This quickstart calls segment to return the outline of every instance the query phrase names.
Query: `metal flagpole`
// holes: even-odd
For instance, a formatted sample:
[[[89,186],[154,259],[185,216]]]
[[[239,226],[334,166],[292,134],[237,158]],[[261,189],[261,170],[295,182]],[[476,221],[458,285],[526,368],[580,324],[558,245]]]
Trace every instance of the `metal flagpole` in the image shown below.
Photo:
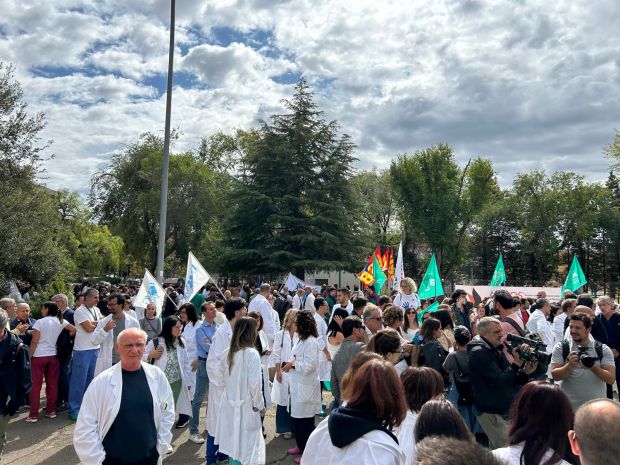
[[[171,0],[169,57],[168,65],[167,88],[165,126],[163,156],[162,178],[161,185],[158,248],[157,263],[155,273],[155,277],[161,285],[165,279],[163,274],[166,236],[167,203],[168,189],[169,154],[170,136],[171,104],[173,76],[174,41],[175,21],[175,0]]]

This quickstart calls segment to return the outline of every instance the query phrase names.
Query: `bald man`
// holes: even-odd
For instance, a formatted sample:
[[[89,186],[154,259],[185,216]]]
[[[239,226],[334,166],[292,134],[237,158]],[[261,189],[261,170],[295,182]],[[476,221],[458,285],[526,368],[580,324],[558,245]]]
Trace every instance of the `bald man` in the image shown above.
[[[120,362],[105,370],[92,381],[85,394],[77,421],[74,434],[74,449],[84,465],[157,465],[161,457],[171,450],[170,442],[172,438],[171,430],[175,417],[173,394],[164,374],[159,368],[141,361],[145,350],[147,335],[142,329],[128,328],[119,333],[115,347],[120,356]]]
[[[574,430],[568,431],[568,436],[573,453],[579,457],[582,465],[617,465],[620,452],[620,403],[605,399],[598,399],[586,403],[577,410],[575,417]]]

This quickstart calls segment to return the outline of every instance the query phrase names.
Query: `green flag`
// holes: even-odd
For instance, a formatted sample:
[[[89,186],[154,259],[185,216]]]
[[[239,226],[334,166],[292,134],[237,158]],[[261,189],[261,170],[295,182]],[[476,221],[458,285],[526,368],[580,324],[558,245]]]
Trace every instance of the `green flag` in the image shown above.
[[[579,262],[576,254],[574,257],[564,285],[561,291],[561,297],[563,298],[565,290],[575,291],[587,283],[587,281]]]
[[[372,272],[374,279],[375,291],[377,294],[381,294],[381,289],[387,278],[385,274],[382,270],[379,264],[376,256],[373,256],[373,268]]]
[[[440,277],[436,262],[435,254],[433,254],[420,286],[418,293],[419,298],[424,299],[437,296],[444,295],[444,293]]]
[[[506,282],[506,276],[503,261],[503,257],[504,256],[500,255],[491,281],[489,286],[493,287],[496,286],[500,286]]]
[[[419,325],[422,325],[423,321],[423,315],[430,312],[434,312],[438,310],[439,306],[439,302],[436,302],[431,305],[423,310],[419,311],[417,315]]]

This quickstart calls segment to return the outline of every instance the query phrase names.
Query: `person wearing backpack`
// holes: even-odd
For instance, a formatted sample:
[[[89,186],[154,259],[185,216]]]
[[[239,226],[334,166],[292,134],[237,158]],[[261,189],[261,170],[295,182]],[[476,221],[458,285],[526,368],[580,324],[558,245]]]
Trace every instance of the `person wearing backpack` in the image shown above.
[[[584,313],[576,312],[569,317],[569,325],[571,341],[563,341],[556,344],[553,350],[551,362],[551,373],[554,380],[559,382],[561,388],[568,396],[575,410],[585,403],[594,399],[606,397],[606,383],[612,384],[615,380],[615,364],[611,349],[606,345],[590,339],[592,323],[592,318]]]

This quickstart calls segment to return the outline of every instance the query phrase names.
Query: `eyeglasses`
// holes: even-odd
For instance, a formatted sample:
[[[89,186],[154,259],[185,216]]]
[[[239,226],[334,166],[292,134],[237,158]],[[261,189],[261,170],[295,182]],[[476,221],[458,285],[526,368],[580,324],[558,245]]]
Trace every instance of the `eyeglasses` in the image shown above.
[[[130,349],[134,348],[138,349],[142,349],[144,348],[146,344],[144,343],[133,343],[129,344],[121,344],[121,348],[122,347],[125,349]]]
[[[371,317],[366,320],[375,320],[382,321],[382,318],[380,317]]]

